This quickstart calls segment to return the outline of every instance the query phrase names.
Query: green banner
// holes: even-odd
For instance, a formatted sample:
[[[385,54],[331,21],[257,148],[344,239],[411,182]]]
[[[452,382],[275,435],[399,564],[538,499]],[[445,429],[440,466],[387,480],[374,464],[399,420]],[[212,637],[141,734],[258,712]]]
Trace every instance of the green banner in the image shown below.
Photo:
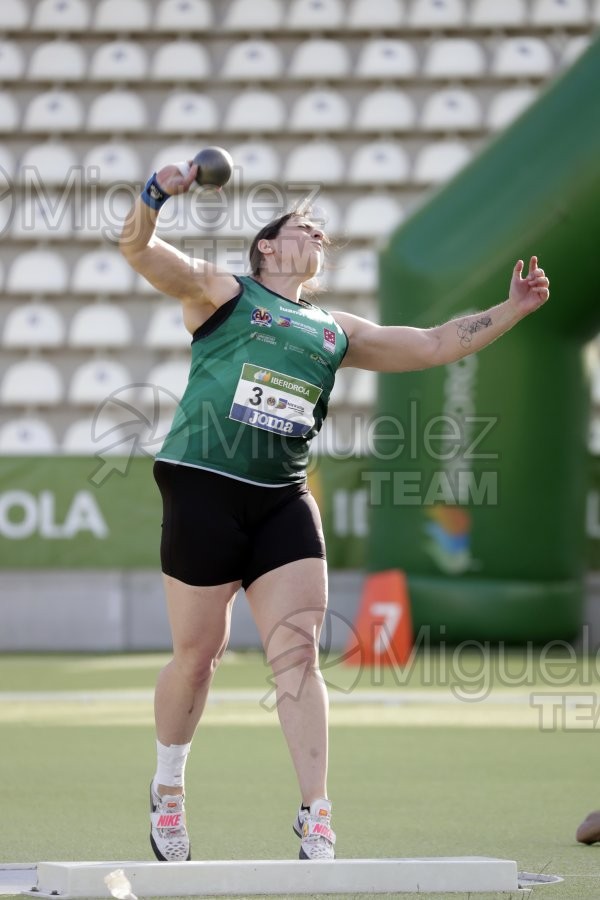
[[[103,462],[91,457],[5,457],[0,459],[0,569],[59,568],[158,568],[161,525],[161,498],[152,474],[153,460],[142,457],[129,458],[107,457]],[[337,460],[317,458],[308,481],[322,511],[330,563],[333,568],[361,568],[365,563],[365,539],[367,531],[366,491],[360,482],[365,461],[359,459]]]

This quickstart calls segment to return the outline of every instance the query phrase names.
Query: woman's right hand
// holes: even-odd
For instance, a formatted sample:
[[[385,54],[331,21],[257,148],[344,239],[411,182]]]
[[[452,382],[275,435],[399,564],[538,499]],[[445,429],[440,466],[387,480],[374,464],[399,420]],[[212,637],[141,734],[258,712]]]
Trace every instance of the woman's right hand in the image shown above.
[[[181,170],[178,165],[167,165],[157,172],[156,177],[159,187],[166,193],[170,195],[185,193],[194,181],[199,167],[190,161],[185,164],[189,167],[187,175],[183,175]]]

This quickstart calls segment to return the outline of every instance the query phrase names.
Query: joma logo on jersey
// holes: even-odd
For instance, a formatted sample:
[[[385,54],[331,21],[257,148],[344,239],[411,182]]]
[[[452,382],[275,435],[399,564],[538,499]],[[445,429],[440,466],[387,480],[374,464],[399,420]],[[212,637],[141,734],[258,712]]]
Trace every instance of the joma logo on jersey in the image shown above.
[[[256,325],[270,327],[272,323],[273,317],[267,308],[256,307],[252,310],[251,317],[251,322]]]
[[[293,424],[277,417],[268,415],[268,414],[256,411],[252,411],[251,415],[247,420],[248,424],[287,434],[293,433]]]

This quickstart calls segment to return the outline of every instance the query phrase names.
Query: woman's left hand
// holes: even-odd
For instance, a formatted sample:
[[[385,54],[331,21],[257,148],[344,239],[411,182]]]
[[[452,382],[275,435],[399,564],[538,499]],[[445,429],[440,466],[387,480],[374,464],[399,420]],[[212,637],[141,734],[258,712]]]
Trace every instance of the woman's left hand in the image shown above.
[[[549,281],[543,269],[538,266],[538,257],[532,256],[530,261],[528,274],[523,279],[522,274],[524,266],[523,260],[518,260],[514,268],[509,291],[509,299],[514,305],[519,314],[524,316],[534,311],[544,304],[549,299]]]

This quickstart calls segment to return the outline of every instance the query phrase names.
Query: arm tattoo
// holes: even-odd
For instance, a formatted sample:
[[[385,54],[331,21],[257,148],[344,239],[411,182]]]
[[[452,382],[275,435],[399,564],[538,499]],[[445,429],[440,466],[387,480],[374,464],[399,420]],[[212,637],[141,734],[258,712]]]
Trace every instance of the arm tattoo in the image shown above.
[[[491,316],[483,316],[473,321],[465,322],[459,322],[457,326],[457,333],[461,346],[468,347],[472,341],[473,335],[477,332],[486,328],[493,324]]]

